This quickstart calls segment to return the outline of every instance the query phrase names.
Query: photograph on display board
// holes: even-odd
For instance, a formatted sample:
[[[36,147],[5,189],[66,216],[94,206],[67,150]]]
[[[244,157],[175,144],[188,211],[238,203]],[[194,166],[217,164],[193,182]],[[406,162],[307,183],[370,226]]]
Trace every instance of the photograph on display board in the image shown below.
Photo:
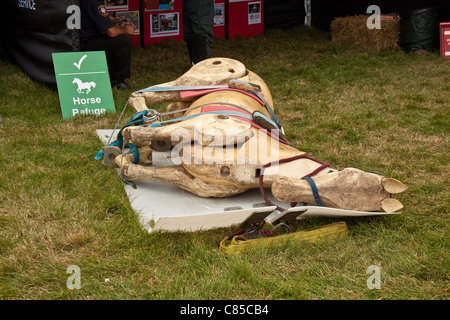
[[[146,0],[145,3],[145,9],[146,11],[161,10],[173,10],[174,8],[174,4],[175,0]]]
[[[248,3],[248,24],[254,24],[261,23],[261,2],[252,2]]]
[[[140,33],[139,16],[139,11],[122,11],[120,12],[112,12],[111,15],[113,17],[123,17],[125,18],[124,22],[132,22],[137,28],[134,33],[134,34],[138,34]],[[121,24],[120,22],[119,25]]]
[[[128,10],[128,0],[105,0],[105,6],[107,9],[116,10],[120,9],[121,10]]]
[[[223,26],[224,24],[224,16],[225,4],[223,3],[215,3],[214,6],[214,26]]]
[[[169,36],[178,35],[179,33],[179,12],[174,13],[152,14],[150,18],[151,20],[151,37]]]

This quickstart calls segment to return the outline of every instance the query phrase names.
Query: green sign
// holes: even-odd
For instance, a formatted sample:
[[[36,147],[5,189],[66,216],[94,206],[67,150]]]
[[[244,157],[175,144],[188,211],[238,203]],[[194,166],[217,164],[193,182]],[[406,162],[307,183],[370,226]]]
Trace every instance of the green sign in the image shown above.
[[[115,112],[115,108],[107,65],[104,51],[93,51],[89,52],[77,52],[55,53],[52,54],[57,84],[63,118],[65,119],[79,115],[99,115],[110,111]]]

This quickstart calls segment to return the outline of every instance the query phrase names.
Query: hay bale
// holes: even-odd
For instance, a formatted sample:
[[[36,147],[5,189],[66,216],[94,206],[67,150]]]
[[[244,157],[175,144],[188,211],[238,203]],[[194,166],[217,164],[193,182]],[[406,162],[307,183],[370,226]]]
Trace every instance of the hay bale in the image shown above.
[[[357,16],[351,16],[336,18],[331,22],[331,37],[333,42],[347,44],[357,45],[373,51],[378,51],[386,49],[393,49],[400,50],[399,41],[400,18],[393,19],[385,18],[381,19],[381,29],[369,29],[367,26],[367,20],[370,15],[359,15]]]

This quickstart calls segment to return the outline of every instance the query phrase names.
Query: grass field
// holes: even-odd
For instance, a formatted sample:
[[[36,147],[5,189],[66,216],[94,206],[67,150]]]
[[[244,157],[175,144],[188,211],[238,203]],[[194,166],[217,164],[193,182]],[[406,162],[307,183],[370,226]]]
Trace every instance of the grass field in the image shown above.
[[[329,163],[336,168],[353,167],[369,171],[375,171],[402,181],[410,188],[397,197],[404,205],[401,215],[381,217],[341,219],[347,223],[349,235],[341,240],[309,244],[297,242],[251,251],[241,256],[228,256],[218,251],[219,242],[237,227],[190,233],[148,233],[142,229],[114,169],[103,166],[93,158],[102,145],[95,133],[96,129],[113,128],[131,91],[175,79],[189,69],[189,63],[184,43],[168,42],[133,50],[131,89],[126,92],[113,90],[117,113],[99,116],[83,116],[63,121],[57,93],[31,80],[15,66],[0,61],[0,145],[0,299],[331,299],[415,299],[436,300],[449,299],[449,195],[450,61],[440,58],[438,52],[421,55],[394,51],[370,52],[360,48],[330,43],[328,33],[314,29],[295,28],[288,30],[270,30],[264,35],[249,38],[217,39],[212,48],[212,56],[235,58],[266,80],[275,100],[276,112],[292,144],[315,158]],[[368,289],[366,268],[374,265],[380,267],[381,289]],[[81,273],[81,289],[67,288],[68,266],[79,266]],[[304,229],[332,223],[335,219],[315,218],[302,221],[299,228]],[[128,108],[121,124],[125,123],[134,113]],[[154,106],[162,112],[164,105]]]

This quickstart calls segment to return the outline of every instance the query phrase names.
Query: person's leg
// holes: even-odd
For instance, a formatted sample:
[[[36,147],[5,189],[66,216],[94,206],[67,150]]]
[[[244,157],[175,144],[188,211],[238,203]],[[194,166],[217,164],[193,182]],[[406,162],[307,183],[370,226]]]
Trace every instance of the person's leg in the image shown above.
[[[193,54],[192,59],[193,63],[195,64],[210,57],[209,49],[209,45],[206,38],[202,35],[196,35],[192,41],[192,45],[193,49],[192,50]]]
[[[183,25],[184,39],[186,42],[190,59],[192,64],[195,64],[203,60],[211,57],[210,50],[210,46],[214,41],[213,23],[214,11],[214,0],[185,0],[183,3]]]
[[[194,64],[194,50],[193,39],[195,35],[192,28],[192,22],[189,16],[187,15],[183,15],[182,21],[183,27],[183,38],[186,43],[188,51],[189,58],[192,65]]]
[[[105,48],[105,52],[107,57],[111,80],[118,83],[123,82],[127,79],[131,77],[131,53],[132,45],[130,36],[124,34],[109,39],[107,47]]]
[[[206,34],[205,30],[206,28],[193,21],[189,21],[186,18],[183,22],[184,34],[184,39],[187,45],[190,60],[193,65],[203,60],[211,57],[209,48],[210,42]]]

